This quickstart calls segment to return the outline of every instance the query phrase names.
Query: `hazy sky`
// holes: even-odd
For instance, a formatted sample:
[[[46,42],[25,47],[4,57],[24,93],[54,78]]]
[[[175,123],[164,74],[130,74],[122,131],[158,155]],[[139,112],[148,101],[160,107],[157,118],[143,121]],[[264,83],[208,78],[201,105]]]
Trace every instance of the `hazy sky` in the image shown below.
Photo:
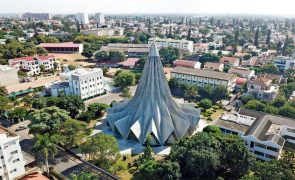
[[[0,13],[12,13],[35,12],[65,13],[88,12],[86,13],[102,12],[107,14],[126,13],[195,13],[199,14],[203,13],[226,14],[257,14],[280,15],[295,15],[295,0],[0,0],[0,6],[1,8]]]

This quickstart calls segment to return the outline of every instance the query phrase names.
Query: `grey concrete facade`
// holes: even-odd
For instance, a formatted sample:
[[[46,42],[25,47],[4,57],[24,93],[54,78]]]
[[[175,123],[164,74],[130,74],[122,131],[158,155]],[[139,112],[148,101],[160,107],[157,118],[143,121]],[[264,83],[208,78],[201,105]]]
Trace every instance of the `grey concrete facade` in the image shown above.
[[[195,108],[189,104],[179,104],[173,99],[165,76],[160,58],[156,45],[152,42],[149,52],[149,58],[145,64],[137,89],[133,98],[116,104],[111,108],[107,110],[107,122],[111,129],[126,139],[133,139],[138,141],[142,144],[144,144],[148,135],[151,135],[152,139],[152,144],[157,145],[164,145],[175,140],[191,134],[193,133],[197,126],[200,118],[200,110]]]

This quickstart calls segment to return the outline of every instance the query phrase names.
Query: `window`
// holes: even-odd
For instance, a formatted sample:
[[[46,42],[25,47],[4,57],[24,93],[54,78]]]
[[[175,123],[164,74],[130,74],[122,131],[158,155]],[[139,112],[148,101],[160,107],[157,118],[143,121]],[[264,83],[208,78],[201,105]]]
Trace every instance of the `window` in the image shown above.
[[[220,128],[221,131],[224,132],[225,132],[225,129],[224,128]]]
[[[272,159],[277,159],[277,157],[267,154],[265,154],[265,157]]]
[[[14,151],[13,151],[9,154],[13,155],[17,153],[19,151],[16,150]]]
[[[17,169],[14,169],[10,171],[10,175],[11,174],[17,171]]]
[[[262,144],[258,143],[255,143],[255,146],[266,149],[266,146]]]
[[[276,148],[268,146],[267,149],[271,151],[278,152],[280,151]]]
[[[238,135],[238,132],[232,131],[233,136],[234,135]]]
[[[262,156],[264,156],[264,153],[263,153],[259,151],[254,151],[254,154]]]
[[[11,162],[15,163],[21,160],[18,158],[14,160]]]
[[[251,141],[250,146],[252,149],[254,147],[254,143],[255,142]]]

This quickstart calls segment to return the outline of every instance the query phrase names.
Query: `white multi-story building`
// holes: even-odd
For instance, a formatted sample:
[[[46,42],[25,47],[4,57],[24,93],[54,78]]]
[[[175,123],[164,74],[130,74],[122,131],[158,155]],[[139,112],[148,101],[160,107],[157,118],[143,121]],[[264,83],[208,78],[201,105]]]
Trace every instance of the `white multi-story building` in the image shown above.
[[[105,24],[105,19],[104,14],[100,13],[96,13],[94,16],[94,17],[95,22],[97,26],[98,28],[100,24],[101,25]]]
[[[295,144],[295,120],[279,116],[271,115],[266,113],[245,109],[240,109],[236,118],[230,118],[226,119],[222,118],[214,122],[214,126],[215,125],[219,126],[222,132],[227,134],[231,134],[238,135],[243,138],[247,146],[250,150],[259,159],[268,161],[274,159],[279,159],[281,155],[283,147],[285,144],[285,142]]]
[[[24,174],[25,172],[25,167],[24,169],[25,164],[19,142],[19,136],[9,131],[5,128],[1,126],[0,127],[0,179],[7,180],[11,180],[16,178]]]
[[[6,65],[0,65],[0,86],[5,86],[19,83],[19,79],[17,73],[17,69],[13,67],[10,67]]]
[[[171,38],[166,39],[156,38],[150,38],[148,42],[148,44],[150,44],[155,41],[156,44],[158,48],[167,47],[171,46],[179,49],[185,49],[192,53],[194,49],[194,45],[193,41],[189,41],[184,39],[180,40],[171,39]]]
[[[81,31],[82,34],[88,35],[90,34],[98,36],[123,36],[124,32],[124,28],[97,28],[93,29],[89,29]]]
[[[276,57],[273,62],[275,66],[277,66],[278,69],[282,72],[283,72],[289,69],[295,69],[295,57],[293,56],[294,57],[279,56],[280,57]]]
[[[208,70],[200,69],[196,69],[177,66],[171,72],[171,77],[177,79],[179,83],[184,83],[193,85],[197,85],[199,87],[204,87],[208,85],[214,88],[218,86],[225,86],[230,92],[234,90],[236,80],[236,76],[237,75],[220,72]]]
[[[89,69],[79,68],[77,69],[72,71],[61,73],[60,76],[62,80],[61,82],[56,82],[46,85],[46,86],[48,90],[52,96],[57,96],[62,92],[66,94],[64,95],[77,95],[81,97],[83,99],[87,99],[95,97],[101,95],[105,93],[104,82],[103,71],[99,68]]]
[[[78,24],[85,25],[89,24],[89,18],[87,13],[77,13],[76,16],[76,20],[80,23]]]
[[[40,66],[42,65],[44,66],[44,70],[47,71],[54,70],[52,69],[58,70],[60,69],[60,65],[59,61],[56,60],[55,56],[49,55],[51,56],[31,56],[18,58],[12,59],[9,60],[9,65],[12,66],[16,67],[18,70],[22,70],[20,69],[27,71],[27,74],[30,75],[37,75],[41,73],[41,69]]]
[[[263,77],[260,77],[253,80],[248,80],[247,85],[247,94],[250,95],[254,96],[256,99],[263,100],[270,102],[274,100],[277,96],[279,92],[279,88],[277,85],[273,84],[271,79]]]

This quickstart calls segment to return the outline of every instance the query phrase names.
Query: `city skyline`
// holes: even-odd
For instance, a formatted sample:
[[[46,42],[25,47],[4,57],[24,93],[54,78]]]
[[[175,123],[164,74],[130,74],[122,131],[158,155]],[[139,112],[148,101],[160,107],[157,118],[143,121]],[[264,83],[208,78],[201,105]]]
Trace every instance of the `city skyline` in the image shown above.
[[[248,0],[247,3],[242,1],[226,0],[222,1],[214,0],[203,1],[197,0],[188,0],[184,1],[178,0],[127,0],[123,1],[115,0],[104,1],[98,0],[77,0],[70,2],[67,0],[43,0],[42,3],[36,3],[36,0],[25,0],[20,2],[16,0],[0,0],[2,8],[2,13],[14,13],[37,12],[45,12],[50,13],[65,14],[81,12],[90,13],[101,12],[107,14],[153,14],[178,13],[201,14],[243,14],[247,15],[251,14],[281,16],[295,16],[293,9],[295,2],[291,2],[287,0],[276,1],[278,0],[262,1]]]

